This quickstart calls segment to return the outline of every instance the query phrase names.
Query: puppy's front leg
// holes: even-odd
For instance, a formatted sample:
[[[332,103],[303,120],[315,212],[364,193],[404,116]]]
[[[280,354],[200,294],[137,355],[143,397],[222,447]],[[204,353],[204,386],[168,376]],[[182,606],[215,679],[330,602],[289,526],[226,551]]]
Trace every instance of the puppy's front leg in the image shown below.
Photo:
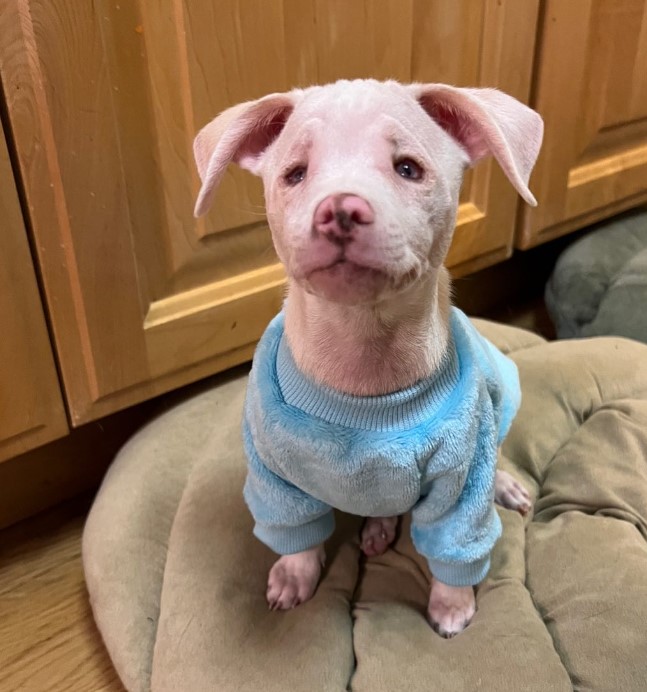
[[[325,560],[325,554],[323,544],[298,553],[281,556],[270,570],[266,595],[270,610],[285,610],[293,608],[310,599],[315,592]]]
[[[445,638],[451,638],[465,629],[475,614],[476,606],[474,590],[473,586],[461,587],[449,586],[435,579],[432,586],[428,608],[428,618],[433,629]]]

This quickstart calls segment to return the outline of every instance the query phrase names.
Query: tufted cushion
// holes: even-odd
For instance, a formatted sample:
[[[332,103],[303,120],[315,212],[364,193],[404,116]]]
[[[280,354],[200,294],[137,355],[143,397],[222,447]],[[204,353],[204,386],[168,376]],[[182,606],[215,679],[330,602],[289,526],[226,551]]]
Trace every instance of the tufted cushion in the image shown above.
[[[546,288],[546,304],[560,338],[585,337],[600,335],[617,335],[636,339],[647,343],[647,211],[643,208],[629,212],[603,224],[595,231],[573,243],[560,257]]]
[[[337,532],[328,546],[328,564],[321,585],[311,602],[285,613],[269,612],[264,600],[265,578],[274,556],[252,536],[252,522],[241,497],[245,471],[239,427],[246,378],[242,376],[210,386],[171,408],[139,432],[122,450],[107,475],[90,514],[84,534],[83,559],[94,614],[116,668],[128,690],[250,692],[335,691],[380,692],[430,690],[616,690],[645,692],[647,663],[647,346],[617,338],[547,343],[525,331],[477,321],[478,328],[513,357],[519,367],[525,399],[502,452],[500,464],[523,480],[536,498],[535,513],[525,521],[512,511],[500,510],[505,532],[496,547],[491,572],[477,593],[478,613],[469,628],[454,640],[441,640],[424,621],[431,575],[411,545],[406,519],[393,550],[376,559],[360,559],[357,517],[339,516]]]

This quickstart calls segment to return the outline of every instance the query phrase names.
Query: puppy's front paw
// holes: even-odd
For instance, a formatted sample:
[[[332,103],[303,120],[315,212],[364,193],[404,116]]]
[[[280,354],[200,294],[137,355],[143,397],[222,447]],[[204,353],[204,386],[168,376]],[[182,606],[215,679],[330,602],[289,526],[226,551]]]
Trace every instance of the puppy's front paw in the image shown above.
[[[428,618],[433,629],[445,638],[451,638],[465,629],[472,619],[476,610],[476,603],[473,587],[455,587],[446,585],[434,579],[428,607]]]
[[[527,490],[507,472],[503,471],[497,471],[495,479],[495,502],[508,509],[517,511],[524,516],[531,510],[532,506],[530,496]]]
[[[286,610],[294,607],[310,599],[314,593],[320,577],[322,566],[325,560],[325,555],[322,545],[318,547],[298,553],[283,556],[277,560],[270,570],[266,595],[270,610]]]
[[[360,545],[362,552],[368,557],[370,557],[383,554],[394,540],[397,526],[398,516],[391,517],[368,517],[363,525],[361,534]]]

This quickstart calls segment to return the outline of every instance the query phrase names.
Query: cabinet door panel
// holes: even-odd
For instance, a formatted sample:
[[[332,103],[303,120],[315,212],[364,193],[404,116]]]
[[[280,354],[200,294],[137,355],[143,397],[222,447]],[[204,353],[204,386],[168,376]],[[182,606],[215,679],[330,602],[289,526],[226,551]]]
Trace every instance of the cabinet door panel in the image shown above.
[[[530,247],[647,200],[647,2],[641,0],[576,0],[569,2],[547,0],[544,9],[539,42],[534,106],[544,117],[546,125],[544,144],[531,184],[540,205],[536,209],[524,208],[518,244],[522,248]]]
[[[22,453],[66,434],[67,426],[66,417],[42,307],[2,126],[0,124],[0,212],[2,216],[2,227],[0,231],[0,322],[2,333],[0,340],[0,461]]]
[[[497,86],[525,101],[528,96],[538,1],[449,2],[437,0],[291,0],[112,2],[105,0],[52,3],[45,0],[1,0],[2,76],[7,84],[8,105],[47,290],[69,405],[76,424],[248,359],[267,322],[281,307],[285,278],[274,254],[264,215],[260,181],[233,167],[226,175],[211,214],[197,222],[191,215],[199,184],[192,157],[192,139],[199,128],[227,106],[274,91],[341,78],[370,77]],[[458,274],[507,257],[512,245],[517,195],[496,166],[488,161],[468,176],[462,193],[458,227],[449,262]]]

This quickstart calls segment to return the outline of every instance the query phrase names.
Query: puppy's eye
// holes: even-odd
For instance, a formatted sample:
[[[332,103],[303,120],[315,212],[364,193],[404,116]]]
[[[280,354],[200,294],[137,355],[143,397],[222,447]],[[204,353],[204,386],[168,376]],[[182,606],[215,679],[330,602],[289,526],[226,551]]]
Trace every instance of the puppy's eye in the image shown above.
[[[421,166],[411,159],[407,158],[403,158],[394,162],[394,170],[402,177],[409,180],[420,180],[423,175],[423,170]]]
[[[304,180],[306,176],[307,166],[299,165],[290,170],[289,172],[284,175],[284,179],[286,183],[290,186],[294,186],[298,184]]]

